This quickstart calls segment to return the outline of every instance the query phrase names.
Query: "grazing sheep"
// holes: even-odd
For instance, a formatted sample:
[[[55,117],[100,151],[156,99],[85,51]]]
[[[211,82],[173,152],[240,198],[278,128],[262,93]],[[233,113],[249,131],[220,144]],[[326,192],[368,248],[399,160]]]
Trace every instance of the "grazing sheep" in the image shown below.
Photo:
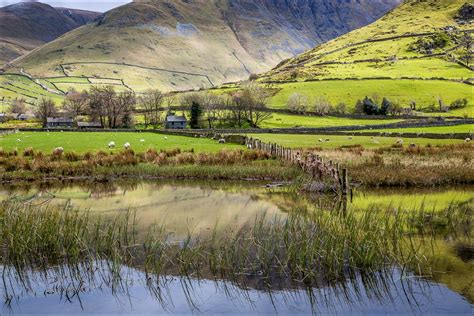
[[[324,140],[327,142],[329,142],[331,140],[328,138]]]
[[[115,142],[111,141],[113,142],[109,142],[108,147],[110,149],[116,148],[114,147],[116,146]]]
[[[465,141],[467,143],[471,142],[471,138],[466,138]]]
[[[349,136],[348,139],[351,140],[354,138],[351,136]]]
[[[21,139],[17,139],[17,142],[21,142],[22,140]]]
[[[127,142],[127,143],[124,144],[124,148],[128,150],[129,149],[131,148],[131,144]]]
[[[319,142],[321,143],[325,141],[321,138],[319,138]]]
[[[398,139],[396,143],[398,145],[403,145],[404,142],[403,139]]]
[[[224,139],[219,139],[218,143],[219,141],[219,144],[225,144],[226,142],[226,140]]]
[[[144,139],[140,139],[140,143],[141,141],[142,143],[146,141]]]
[[[168,137],[165,136],[164,139],[167,140],[168,140]]]
[[[58,156],[62,155],[64,152],[64,148],[62,147],[58,147],[53,150],[53,155]]]

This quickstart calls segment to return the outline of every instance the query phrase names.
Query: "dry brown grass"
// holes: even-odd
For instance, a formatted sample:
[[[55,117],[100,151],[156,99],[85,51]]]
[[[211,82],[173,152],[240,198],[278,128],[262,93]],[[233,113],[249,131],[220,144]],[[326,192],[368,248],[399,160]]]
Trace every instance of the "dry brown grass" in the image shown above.
[[[358,182],[372,186],[426,186],[450,184],[474,184],[474,166],[473,162],[474,147],[471,143],[460,144],[441,146],[400,146],[370,150],[359,146],[319,151],[318,154],[328,161],[332,161],[348,168],[352,181]]]

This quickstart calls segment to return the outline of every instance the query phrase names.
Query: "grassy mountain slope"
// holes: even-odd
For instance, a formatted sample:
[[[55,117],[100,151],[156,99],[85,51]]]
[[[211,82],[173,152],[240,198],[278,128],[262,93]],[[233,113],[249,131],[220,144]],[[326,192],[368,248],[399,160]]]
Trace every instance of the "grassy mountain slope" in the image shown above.
[[[298,0],[294,1],[278,0],[211,0],[175,1],[167,0],[134,2],[107,12],[98,22],[77,29],[19,59],[7,71],[18,72],[22,69],[34,77],[85,77],[95,80],[118,80],[123,82],[123,88],[138,92],[151,88],[158,88],[162,90],[183,90],[212,86],[216,84],[247,78],[251,73],[267,71],[283,59],[291,57],[317,44],[372,21],[398,4],[400,0],[350,0],[342,2],[333,0]]]
[[[62,8],[57,9],[45,4],[37,2],[22,2],[15,4],[0,8],[0,65],[12,60],[24,54],[45,43],[55,39],[61,35],[86,23],[97,17],[99,13],[87,11]]]
[[[296,57],[285,61],[271,71],[261,76],[261,81],[286,83],[276,97],[279,101],[279,105],[283,106],[282,97],[301,90],[317,96],[325,95],[334,102],[348,102],[352,98],[352,103],[370,93],[388,96],[406,105],[412,100],[418,101],[421,107],[426,107],[441,98],[446,104],[457,98],[469,98],[471,108],[456,110],[455,114],[466,114],[473,116],[473,88],[465,82],[473,79],[473,72],[461,58],[463,52],[460,46],[460,37],[467,31],[473,31],[472,17],[464,17],[461,22],[458,18],[461,6],[474,5],[473,0],[406,0],[404,3],[373,24],[354,31],[330,41]],[[426,43],[436,43],[439,38],[441,43],[426,48]],[[327,85],[331,85],[331,89],[327,90]]]

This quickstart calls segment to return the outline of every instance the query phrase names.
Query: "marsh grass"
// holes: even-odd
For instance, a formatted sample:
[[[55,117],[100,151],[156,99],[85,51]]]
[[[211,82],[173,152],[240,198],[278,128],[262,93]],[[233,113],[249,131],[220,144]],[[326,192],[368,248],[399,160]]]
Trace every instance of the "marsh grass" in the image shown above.
[[[0,179],[4,181],[10,181],[23,178],[64,177],[93,177],[98,178],[115,177],[140,177],[144,178],[159,177],[193,178],[220,179],[263,179],[286,180],[296,177],[301,173],[297,168],[271,158],[267,153],[258,151],[236,150],[224,150],[214,153],[196,153],[177,149],[156,151],[152,148],[142,153],[136,153],[132,150],[125,150],[115,153],[102,151],[79,154],[72,152],[46,155],[41,152],[26,149],[24,154],[20,156],[7,152],[0,152],[0,168],[5,170]]]
[[[472,157],[474,156],[474,146],[470,143],[464,143],[441,146],[420,146],[400,145],[393,147],[386,147],[373,150],[358,146],[320,151],[316,152],[327,161],[330,160],[348,168],[351,180],[369,186],[389,187],[394,186],[430,186],[454,184],[474,184],[474,165]]]
[[[253,224],[235,232],[216,225],[208,237],[196,236],[190,233],[178,243],[170,243],[166,228],[151,224],[147,231],[137,232],[135,213],[130,211],[113,218],[95,215],[68,207],[38,206],[8,201],[0,204],[0,216],[1,258],[3,264],[21,269],[28,267],[45,267],[62,264],[77,264],[83,262],[107,261],[113,271],[123,265],[139,266],[147,273],[157,275],[175,275],[226,279],[244,284],[257,279],[268,285],[293,283],[314,286],[340,281],[361,274],[372,274],[396,267],[406,270],[426,273],[426,269],[420,269],[426,262],[426,254],[419,253],[422,243],[430,244],[432,237],[440,234],[456,238],[455,232],[463,232],[470,237],[472,211],[468,205],[452,205],[443,212],[408,212],[392,208],[382,211],[372,210],[362,213],[328,211],[306,212],[306,215],[291,215],[286,218],[276,218],[258,217]]]

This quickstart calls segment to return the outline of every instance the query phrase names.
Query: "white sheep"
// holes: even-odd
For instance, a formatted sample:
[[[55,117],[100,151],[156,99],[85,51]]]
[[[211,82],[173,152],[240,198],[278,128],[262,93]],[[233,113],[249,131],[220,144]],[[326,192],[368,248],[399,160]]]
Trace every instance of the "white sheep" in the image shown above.
[[[127,143],[124,144],[124,148],[128,150],[129,149],[131,148],[131,144],[127,142]]]
[[[17,142],[21,142],[22,140],[21,139],[17,139]]]
[[[465,141],[467,143],[471,142],[471,138],[466,138]]]
[[[403,139],[398,139],[396,143],[398,145],[403,145],[404,142]]]
[[[115,148],[116,145],[115,142],[112,141],[108,143],[108,148],[111,149]]]
[[[321,143],[325,141],[321,138],[319,138],[319,142]]]
[[[219,139],[219,144],[225,144],[226,142],[226,140],[224,139]]]
[[[140,139],[140,143],[141,141],[142,143],[146,141],[144,139]]]
[[[58,147],[54,149],[53,152],[54,155],[62,155],[64,152],[64,148],[62,147]]]
[[[168,137],[165,136],[164,139],[167,140],[168,140]]]

